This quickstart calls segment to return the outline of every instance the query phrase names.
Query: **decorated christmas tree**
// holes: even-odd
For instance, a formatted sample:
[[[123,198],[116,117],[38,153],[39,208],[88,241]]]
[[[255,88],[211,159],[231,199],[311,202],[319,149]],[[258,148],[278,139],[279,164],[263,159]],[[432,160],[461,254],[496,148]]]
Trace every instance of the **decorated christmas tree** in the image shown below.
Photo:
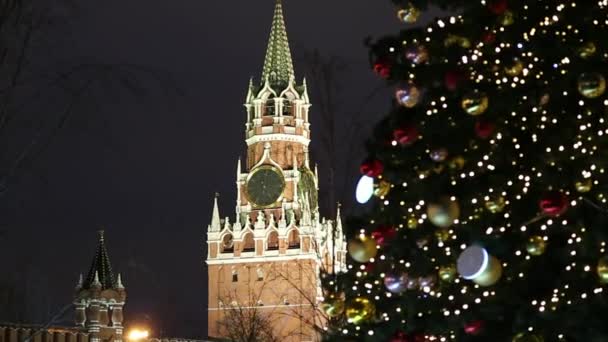
[[[327,339],[345,341],[608,341],[608,202],[608,97],[605,91],[608,72],[608,0],[536,0],[396,1],[398,17],[405,23],[401,32],[370,43],[371,68],[395,88],[394,108],[377,126],[367,144],[369,157],[361,165],[362,176],[357,188],[357,199],[367,207],[366,214],[349,218],[347,225],[349,257],[348,272],[336,277],[327,276],[324,286],[328,292],[323,307],[332,318]],[[412,25],[426,8],[435,5],[455,14],[433,20],[427,25]]]

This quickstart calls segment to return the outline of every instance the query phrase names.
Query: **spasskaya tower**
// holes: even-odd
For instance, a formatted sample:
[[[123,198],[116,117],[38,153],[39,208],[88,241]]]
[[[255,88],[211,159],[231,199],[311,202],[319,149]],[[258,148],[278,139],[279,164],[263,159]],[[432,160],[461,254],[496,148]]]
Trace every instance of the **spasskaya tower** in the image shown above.
[[[211,222],[207,230],[207,257],[209,290],[208,327],[210,337],[226,337],[229,329],[225,323],[236,309],[257,310],[266,316],[275,315],[284,323],[276,324],[275,333],[292,341],[311,341],[317,339],[310,324],[316,314],[316,302],[321,295],[318,275],[322,268],[334,273],[343,267],[346,251],[339,210],[334,221],[320,218],[318,202],[318,172],[311,165],[309,146],[311,139],[310,111],[311,105],[305,80],[297,84],[286,30],[281,1],[277,0],[261,79],[257,83],[251,78],[245,100],[245,140],[247,153],[243,160],[238,159],[236,174],[236,194],[235,213],[229,217],[222,218],[215,198]]]

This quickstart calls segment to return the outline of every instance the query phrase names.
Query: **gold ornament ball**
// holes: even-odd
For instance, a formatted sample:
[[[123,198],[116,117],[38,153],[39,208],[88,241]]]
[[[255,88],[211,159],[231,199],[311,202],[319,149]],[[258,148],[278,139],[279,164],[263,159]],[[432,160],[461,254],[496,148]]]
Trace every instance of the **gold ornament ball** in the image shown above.
[[[460,208],[458,203],[455,199],[453,202],[450,198],[445,197],[435,203],[430,203],[427,207],[427,215],[430,221],[436,226],[443,228],[448,228],[459,218],[460,214]]]
[[[524,64],[518,59],[516,59],[511,63],[505,67],[505,73],[510,76],[513,77],[517,76],[521,74],[524,68]]]
[[[462,99],[461,104],[462,108],[469,114],[473,116],[477,116],[482,114],[488,109],[489,101],[488,97],[484,93],[478,92],[474,92],[467,95]]]
[[[354,260],[360,263],[365,263],[369,261],[376,256],[377,252],[376,243],[372,238],[364,236],[360,237],[354,238],[348,242],[348,252],[352,258]]]
[[[346,309],[346,316],[349,321],[355,324],[360,324],[366,322],[370,320],[374,317],[375,313],[375,306],[373,302],[366,298],[362,297],[358,297],[351,301],[350,301]]]
[[[604,256],[599,259],[597,269],[597,273],[599,277],[600,282],[604,284],[608,284],[608,256]]]
[[[489,256],[489,263],[485,271],[481,273],[478,277],[472,280],[477,284],[484,287],[491,286],[497,283],[501,277],[503,272],[502,266],[500,262],[497,258],[493,256]]]
[[[606,82],[605,77],[598,73],[593,72],[591,73],[584,73],[579,76],[578,81],[578,90],[581,95],[587,98],[596,98],[604,94],[606,87]]]
[[[594,56],[597,50],[595,43],[591,42],[587,42],[582,45],[577,51],[578,54],[580,58],[586,59],[591,57]]]
[[[418,226],[418,221],[416,217],[409,217],[407,221],[407,225],[409,229],[416,229]]]
[[[388,182],[384,180],[379,180],[381,181],[374,185],[374,195],[378,197],[384,197],[388,195],[391,189],[391,184]]]
[[[500,18],[500,23],[504,26],[509,26],[513,24],[515,19],[514,13],[511,11],[506,11]]]
[[[540,336],[535,334],[525,333],[520,333],[513,337],[512,342],[542,342],[545,340]]]
[[[533,256],[538,256],[543,255],[546,249],[546,242],[544,238],[540,236],[533,236],[529,238],[529,239],[526,246],[526,249],[529,254]]]
[[[466,49],[471,47],[471,43],[469,39],[465,37],[457,35],[452,34],[448,34],[444,41],[444,45],[445,47],[449,47],[455,45],[459,46]]]
[[[435,237],[437,238],[438,242],[443,242],[443,243],[447,242],[450,237],[450,233],[448,229],[439,229],[435,231]]]
[[[502,266],[496,257],[488,253],[486,249],[477,245],[471,245],[461,252],[457,260],[457,270],[461,277],[467,280],[470,280],[479,285],[485,287],[494,285],[501,278],[502,272]]]
[[[575,187],[578,192],[582,193],[586,193],[590,191],[591,191],[593,184],[593,180],[589,178],[586,178],[588,179],[578,181],[575,183]]]
[[[440,279],[445,282],[449,282],[449,283],[453,282],[456,277],[457,273],[457,270],[455,265],[449,265],[447,266],[443,266],[439,268],[438,274]]]
[[[416,23],[421,14],[421,11],[413,5],[412,4],[408,4],[405,8],[399,10],[397,14],[398,17],[401,22],[408,24]]]
[[[344,312],[345,306],[344,300],[336,296],[331,295],[322,302],[321,306],[322,310],[329,316],[327,317],[334,318],[340,316]]]
[[[462,170],[464,167],[466,162],[463,156],[456,156],[450,160],[448,165],[450,169],[457,170]]]
[[[489,199],[489,200],[485,202],[485,206],[487,210],[494,214],[495,214],[499,213],[503,211],[506,205],[506,200],[501,196],[497,196],[499,197]]]

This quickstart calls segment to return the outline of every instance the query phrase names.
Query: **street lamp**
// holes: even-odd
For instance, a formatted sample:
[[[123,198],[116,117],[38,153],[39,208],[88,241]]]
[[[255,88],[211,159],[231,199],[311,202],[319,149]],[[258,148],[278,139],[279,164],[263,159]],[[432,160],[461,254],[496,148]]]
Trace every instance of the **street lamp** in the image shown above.
[[[127,336],[127,340],[135,342],[147,339],[149,336],[149,332],[147,329],[137,328],[133,328],[128,332]]]

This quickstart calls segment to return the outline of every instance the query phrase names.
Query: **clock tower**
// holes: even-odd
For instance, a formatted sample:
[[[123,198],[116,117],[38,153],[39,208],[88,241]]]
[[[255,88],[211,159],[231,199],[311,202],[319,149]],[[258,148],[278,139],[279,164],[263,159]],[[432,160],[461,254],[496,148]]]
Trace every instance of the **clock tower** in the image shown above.
[[[221,218],[216,195],[210,224],[207,231],[208,301],[208,329],[210,337],[229,337],[232,332],[244,328],[234,326],[234,321],[254,325],[259,322],[245,322],[245,317],[232,317],[244,311],[260,313],[246,317],[262,317],[267,322],[272,322],[273,334],[287,341],[309,341],[318,340],[314,330],[324,324],[318,317],[318,302],[322,297],[319,277],[320,271],[337,272],[343,269],[346,251],[339,210],[334,221],[320,218],[318,202],[318,172],[310,166],[309,146],[311,137],[309,116],[311,105],[305,80],[297,84],[285,26],[281,1],[277,0],[262,75],[259,83],[250,80],[244,105],[246,110],[245,139],[247,150],[244,164],[239,157],[237,164],[235,213],[229,217]]]

